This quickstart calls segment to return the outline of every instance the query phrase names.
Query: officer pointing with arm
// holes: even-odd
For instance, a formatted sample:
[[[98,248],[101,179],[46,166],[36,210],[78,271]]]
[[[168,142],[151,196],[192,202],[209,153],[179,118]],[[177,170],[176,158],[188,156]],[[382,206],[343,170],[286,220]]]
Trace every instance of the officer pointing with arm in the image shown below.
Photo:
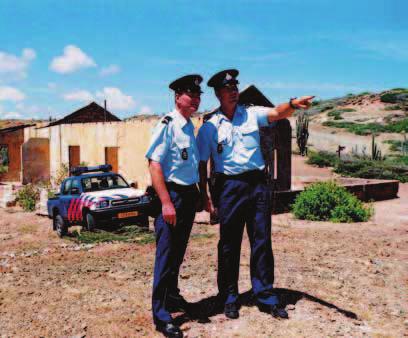
[[[168,114],[160,121],[155,130],[146,156],[149,161],[149,169],[152,179],[152,183],[160,199],[162,206],[161,212],[155,220],[156,244],[156,251],[152,300],[153,317],[156,329],[168,337],[183,337],[182,331],[172,320],[170,312],[174,310],[185,310],[188,304],[180,294],[178,287],[178,275],[183,260],[195,215],[196,206],[199,199],[197,184],[199,180],[198,171],[199,155],[194,134],[194,126],[190,118],[193,113],[197,111],[200,103],[202,77],[198,75],[187,75],[172,82],[169,86],[175,93],[175,110]]]
[[[239,94],[237,77],[239,73],[235,68],[216,73],[208,82],[208,86],[214,88],[215,94],[220,102],[220,108],[202,126],[197,137],[197,142],[200,154],[200,188],[202,200],[205,210],[213,212],[213,204],[207,193],[207,160],[212,157],[216,174],[215,189],[217,196],[212,196],[213,200],[217,201],[218,213],[220,221],[220,238],[218,246],[218,275],[217,279],[220,299],[224,304],[224,312],[227,318],[234,319],[239,317],[238,286],[240,252],[244,226],[246,225],[251,248],[250,271],[253,292],[259,308],[278,318],[288,318],[288,314],[280,304],[278,298],[273,289],[274,275],[274,263],[271,240],[271,191],[267,185],[263,170],[265,166],[260,147],[259,128],[273,124],[278,120],[291,116],[296,108],[307,109],[311,104],[312,96],[291,99],[288,103],[281,104],[274,108],[260,107],[245,107],[238,104]]]

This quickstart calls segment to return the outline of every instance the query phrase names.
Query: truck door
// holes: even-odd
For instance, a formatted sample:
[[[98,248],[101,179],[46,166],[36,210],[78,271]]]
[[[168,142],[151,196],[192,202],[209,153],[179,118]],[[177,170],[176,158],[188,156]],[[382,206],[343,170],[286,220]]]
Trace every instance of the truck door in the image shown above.
[[[61,209],[60,211],[62,216],[65,220],[71,221],[70,213],[69,215],[69,210],[72,199],[71,191],[72,179],[67,179],[63,185],[60,197]]]

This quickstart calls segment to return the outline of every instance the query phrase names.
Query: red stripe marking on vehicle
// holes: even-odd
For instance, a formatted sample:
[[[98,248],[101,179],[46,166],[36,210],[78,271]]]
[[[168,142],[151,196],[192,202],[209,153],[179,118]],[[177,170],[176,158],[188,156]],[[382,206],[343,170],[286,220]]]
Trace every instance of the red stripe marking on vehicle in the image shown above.
[[[72,217],[72,209],[74,201],[74,199],[71,199],[70,202],[67,214],[68,221],[71,221]]]
[[[76,218],[77,211],[79,204],[80,199],[79,198],[75,198],[74,207],[73,205],[72,214],[72,221],[75,221],[77,217]]]
[[[77,220],[81,221],[82,219],[82,211],[84,203],[84,199],[85,197],[86,196],[82,195],[81,194],[79,202],[76,216]]]

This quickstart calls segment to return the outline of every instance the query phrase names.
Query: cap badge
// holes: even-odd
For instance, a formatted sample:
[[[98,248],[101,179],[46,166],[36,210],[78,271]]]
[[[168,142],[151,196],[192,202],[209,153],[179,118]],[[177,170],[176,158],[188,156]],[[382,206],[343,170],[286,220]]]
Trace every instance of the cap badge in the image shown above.
[[[228,81],[232,79],[232,76],[228,73],[226,73],[225,80],[227,80]]]
[[[200,83],[199,84],[199,80],[197,77],[194,82],[194,83],[197,87]]]

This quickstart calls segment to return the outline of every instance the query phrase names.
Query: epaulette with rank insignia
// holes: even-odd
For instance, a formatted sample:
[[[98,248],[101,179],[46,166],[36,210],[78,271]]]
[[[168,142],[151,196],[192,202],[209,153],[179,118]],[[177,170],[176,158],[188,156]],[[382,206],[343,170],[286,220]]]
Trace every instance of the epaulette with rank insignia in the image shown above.
[[[204,115],[203,117],[203,121],[204,123],[208,121],[213,115],[214,117],[214,113],[215,114],[217,110],[215,110],[211,112]]]
[[[168,123],[172,121],[173,118],[170,116],[166,116],[162,119],[161,123],[162,121],[162,123],[167,125]]]

